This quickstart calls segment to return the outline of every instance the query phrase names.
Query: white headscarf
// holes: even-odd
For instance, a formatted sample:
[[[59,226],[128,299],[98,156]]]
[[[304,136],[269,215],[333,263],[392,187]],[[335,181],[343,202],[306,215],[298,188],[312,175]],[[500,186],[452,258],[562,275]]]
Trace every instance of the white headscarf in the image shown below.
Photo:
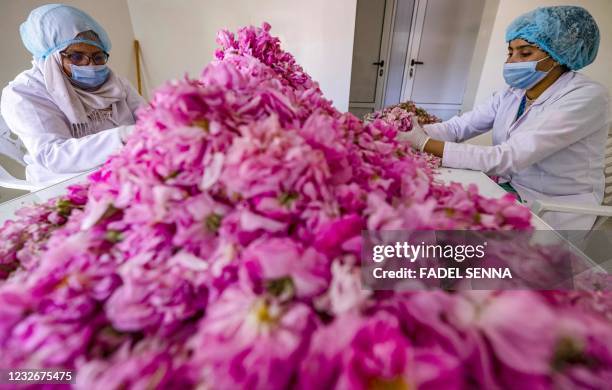
[[[57,51],[43,59],[33,60],[33,65],[42,72],[46,88],[54,102],[66,116],[74,130],[80,133],[85,132],[92,132],[95,128],[97,123],[106,119],[102,113],[108,111],[115,102],[126,99],[127,95],[126,88],[116,75],[111,70],[107,80],[101,87],[92,91],[87,91],[74,86],[64,71],[62,65],[61,52]]]

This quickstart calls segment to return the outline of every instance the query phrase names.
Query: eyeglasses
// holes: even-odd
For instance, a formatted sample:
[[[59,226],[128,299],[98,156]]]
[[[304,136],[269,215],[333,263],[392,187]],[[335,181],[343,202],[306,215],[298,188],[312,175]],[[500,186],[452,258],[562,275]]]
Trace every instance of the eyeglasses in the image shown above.
[[[102,51],[94,53],[93,55],[88,55],[77,51],[69,53],[61,52],[62,57],[66,58],[74,65],[81,66],[88,65],[92,63],[95,65],[103,65],[107,63],[109,57],[108,53]]]

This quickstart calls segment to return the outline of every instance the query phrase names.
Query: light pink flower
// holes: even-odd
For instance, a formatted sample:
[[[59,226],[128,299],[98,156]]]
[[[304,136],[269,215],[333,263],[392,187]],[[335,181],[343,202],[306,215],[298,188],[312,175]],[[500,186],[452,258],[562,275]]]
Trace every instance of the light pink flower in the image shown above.
[[[297,366],[305,349],[316,322],[312,311],[306,305],[299,303],[282,304],[236,286],[226,290],[217,302],[210,306],[198,332],[193,340],[197,364],[202,375],[203,382],[218,388],[233,388],[274,389],[285,388],[296,372]]]

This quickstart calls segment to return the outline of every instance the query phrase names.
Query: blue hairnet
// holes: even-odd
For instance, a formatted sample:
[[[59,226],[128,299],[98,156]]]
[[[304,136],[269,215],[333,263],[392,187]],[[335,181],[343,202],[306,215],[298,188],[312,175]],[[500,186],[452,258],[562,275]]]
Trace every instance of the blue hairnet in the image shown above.
[[[86,43],[94,45],[109,53],[111,46],[111,42],[106,32],[96,21],[83,11],[70,6],[59,4],[47,4],[32,10],[26,21],[20,25],[20,35],[25,46],[35,58],[44,58],[55,51],[60,50],[74,43]],[[100,40],[91,40],[84,37],[78,38],[78,34],[93,30]]]
[[[548,53],[554,60],[573,70],[578,70],[592,63],[596,57],[598,50],[600,38],[598,26],[589,12],[582,7],[574,6],[555,6],[539,8],[524,14],[515,19],[508,27],[506,33],[506,41],[509,42],[515,39],[523,39],[537,46]]]

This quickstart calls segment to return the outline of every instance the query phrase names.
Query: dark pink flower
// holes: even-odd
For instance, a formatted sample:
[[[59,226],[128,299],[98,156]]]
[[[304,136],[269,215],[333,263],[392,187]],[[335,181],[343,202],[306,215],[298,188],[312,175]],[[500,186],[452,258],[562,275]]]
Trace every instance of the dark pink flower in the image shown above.
[[[305,248],[294,240],[287,238],[270,238],[256,241],[249,245],[241,255],[248,278],[260,289],[272,290],[276,295],[293,294],[299,298],[311,298],[324,292],[329,284],[330,276],[329,261],[327,257],[313,248]]]

